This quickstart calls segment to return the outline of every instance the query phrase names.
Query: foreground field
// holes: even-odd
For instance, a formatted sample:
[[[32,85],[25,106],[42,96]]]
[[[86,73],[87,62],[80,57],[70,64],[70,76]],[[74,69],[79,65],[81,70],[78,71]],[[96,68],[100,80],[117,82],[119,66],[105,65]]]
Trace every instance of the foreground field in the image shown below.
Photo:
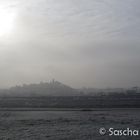
[[[128,136],[125,137],[121,136],[110,136],[106,135],[102,136],[99,133],[99,128],[104,127],[107,129],[111,127],[115,129],[125,129],[129,127],[129,128],[134,129],[140,129],[140,109],[113,109],[111,110],[107,109],[97,110],[98,109],[91,111],[77,111],[79,110],[71,111],[63,111],[65,110],[53,111],[0,111],[0,140],[109,140],[107,139],[114,140],[119,140],[117,139],[124,140],[139,140],[140,138],[139,136],[132,136],[134,137]]]

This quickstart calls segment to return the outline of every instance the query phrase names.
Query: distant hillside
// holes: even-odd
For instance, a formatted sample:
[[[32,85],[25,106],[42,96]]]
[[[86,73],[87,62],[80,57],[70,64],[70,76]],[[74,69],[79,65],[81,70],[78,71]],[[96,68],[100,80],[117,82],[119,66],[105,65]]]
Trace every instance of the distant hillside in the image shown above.
[[[28,84],[30,85],[25,84],[21,86],[19,86],[11,87],[10,89],[0,90],[0,109],[3,108],[123,108],[140,108],[140,95],[139,88],[135,87],[134,87],[130,90],[125,91],[125,92],[119,89],[110,89],[100,90],[92,88],[85,88],[82,90],[78,89],[74,89],[69,86],[53,80],[54,81],[48,82],[50,83],[44,82],[46,83],[42,82],[38,84]]]
[[[0,96],[2,97],[8,96],[6,97],[14,96],[19,97],[23,97],[48,96],[101,96],[106,95],[106,97],[109,96],[115,96],[113,97],[120,96],[125,96],[123,95],[131,96],[129,95],[135,96],[135,94],[140,93],[140,88],[138,87],[133,87],[129,89],[119,88],[106,88],[102,89],[94,88],[87,88],[75,89],[67,85],[63,84],[60,82],[53,80],[50,82],[41,82],[37,84],[23,84],[22,86],[18,86],[12,87],[8,89],[0,89]]]
[[[30,85],[25,84],[21,86],[19,86],[11,87],[10,89],[2,90],[0,91],[1,95],[8,96],[21,96],[25,97],[30,96],[74,96],[79,94],[79,92],[75,89],[74,89],[69,86],[63,84],[57,81],[54,81],[53,79],[53,81],[49,83],[45,82],[46,83],[42,82],[38,83],[40,84],[28,84]]]

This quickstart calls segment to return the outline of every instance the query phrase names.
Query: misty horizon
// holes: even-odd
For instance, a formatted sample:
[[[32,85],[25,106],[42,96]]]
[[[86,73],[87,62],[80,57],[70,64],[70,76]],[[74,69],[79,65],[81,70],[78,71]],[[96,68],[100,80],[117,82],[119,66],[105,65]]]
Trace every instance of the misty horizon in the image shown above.
[[[94,85],[92,86],[84,86],[84,85],[80,87],[74,87],[66,83],[64,83],[58,80],[52,79],[53,80],[46,81],[42,81],[31,83],[24,83],[18,84],[11,86],[3,88],[0,88],[0,90],[9,89],[16,87],[23,87],[33,85],[48,84],[54,83],[57,82],[61,84],[69,87],[75,89],[131,89],[136,88],[140,89],[140,87],[136,85],[133,85],[129,87],[108,87],[110,86],[106,87],[95,87]]]

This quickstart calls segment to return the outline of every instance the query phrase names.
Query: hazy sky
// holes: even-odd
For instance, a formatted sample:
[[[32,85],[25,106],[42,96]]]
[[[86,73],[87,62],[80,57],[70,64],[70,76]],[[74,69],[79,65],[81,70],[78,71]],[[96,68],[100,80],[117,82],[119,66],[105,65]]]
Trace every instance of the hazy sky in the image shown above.
[[[26,83],[36,83],[42,81],[49,81],[53,78],[74,87],[80,87],[84,86],[101,88],[108,87],[123,87],[140,86],[140,0],[0,0],[0,88]]]

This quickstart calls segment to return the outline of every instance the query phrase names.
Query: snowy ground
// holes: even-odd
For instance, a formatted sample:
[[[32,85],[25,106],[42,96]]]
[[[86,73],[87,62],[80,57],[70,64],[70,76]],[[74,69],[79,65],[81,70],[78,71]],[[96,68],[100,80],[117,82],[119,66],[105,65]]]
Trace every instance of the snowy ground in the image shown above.
[[[86,111],[0,111],[0,140],[120,140],[139,140],[140,136],[135,136],[131,137],[129,136],[125,137],[111,136],[106,135],[102,136],[99,133],[99,129],[100,127],[104,127],[107,129],[111,127],[112,127],[116,129],[125,129],[129,127],[129,128],[134,129],[140,129],[140,109],[117,109],[113,110],[105,109],[104,110]]]

